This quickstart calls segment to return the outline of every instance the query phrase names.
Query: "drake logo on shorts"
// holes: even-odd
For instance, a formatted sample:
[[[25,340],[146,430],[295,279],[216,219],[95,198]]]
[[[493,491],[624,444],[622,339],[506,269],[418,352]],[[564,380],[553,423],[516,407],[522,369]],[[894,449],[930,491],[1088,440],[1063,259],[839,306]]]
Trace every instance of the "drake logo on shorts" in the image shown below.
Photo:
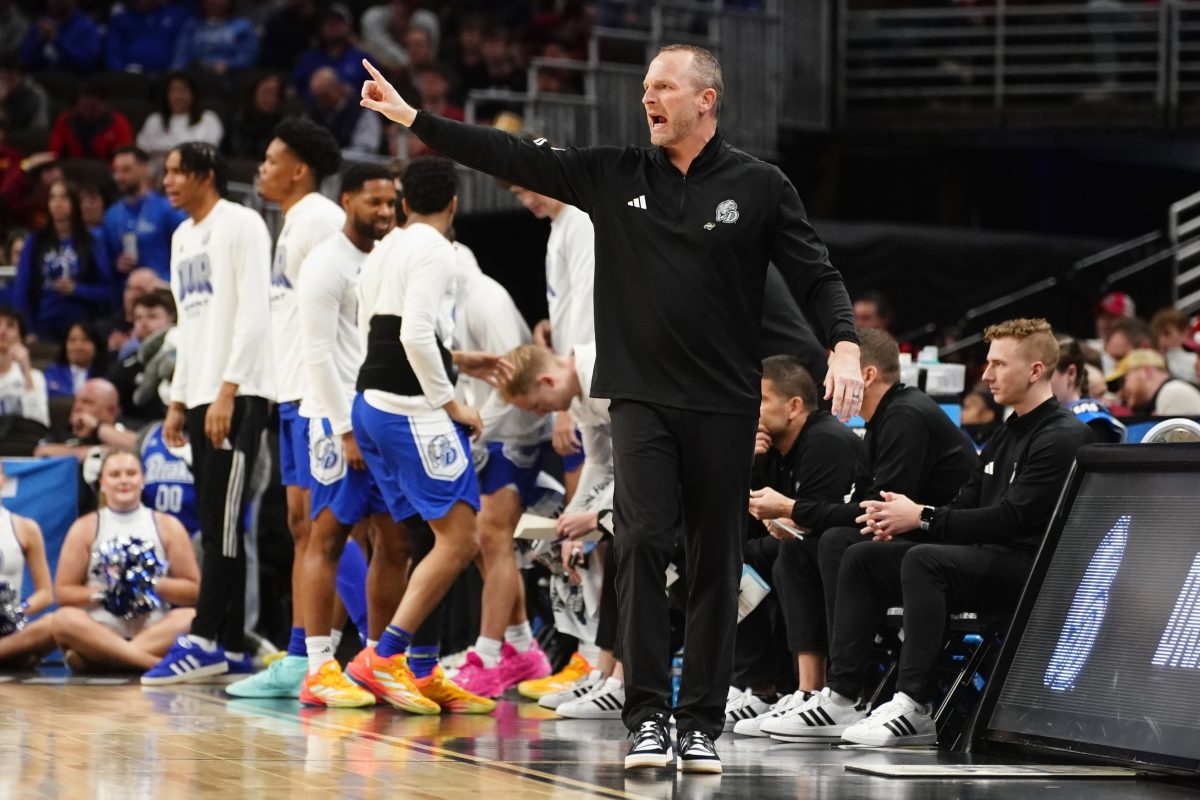
[[[447,435],[439,434],[431,439],[426,446],[426,450],[429,463],[436,469],[450,470],[458,459],[459,454],[454,442]]]
[[[723,223],[736,223],[740,217],[737,204],[734,200],[730,199],[722,202],[717,206],[716,213],[716,221]]]
[[[310,470],[314,479],[323,485],[332,485],[346,476],[346,466],[341,445],[340,439],[332,436],[318,435],[311,435],[309,451],[310,455]],[[310,430],[315,434],[322,426],[314,424]]]

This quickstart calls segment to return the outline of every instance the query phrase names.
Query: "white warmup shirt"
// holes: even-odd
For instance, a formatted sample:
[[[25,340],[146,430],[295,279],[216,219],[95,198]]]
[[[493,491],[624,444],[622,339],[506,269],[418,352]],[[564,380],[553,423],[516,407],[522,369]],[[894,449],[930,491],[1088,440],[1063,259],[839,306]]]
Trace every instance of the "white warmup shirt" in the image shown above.
[[[569,412],[581,435],[585,457],[577,489],[563,513],[582,511],[598,512],[613,507],[614,471],[609,400],[590,396],[596,357],[596,346],[592,343],[577,345],[574,349],[574,367],[583,395],[572,400]]]
[[[280,403],[300,401],[304,393],[307,377],[299,344],[301,337],[296,295],[303,263],[313,248],[342,229],[346,216],[340,206],[317,192],[312,192],[303,197],[287,211],[283,227],[276,243],[271,274],[271,317],[277,380],[276,398]]]
[[[483,273],[470,249],[460,243],[454,243],[457,261],[454,339],[457,349],[502,355],[532,340],[530,329],[509,294],[501,284]],[[484,426],[484,439],[522,445],[536,445],[549,439],[548,421],[535,414],[521,410],[504,402],[496,389],[483,380],[460,374],[456,387],[456,396],[459,401],[480,411]]]
[[[358,289],[358,333],[365,354],[372,316],[399,317],[401,324],[399,337],[407,361],[421,388],[420,395],[404,395],[373,389],[364,391],[364,400],[374,408],[389,413],[409,416],[428,414],[454,399],[454,387],[447,373],[438,344],[447,345],[453,332],[454,276],[456,258],[454,248],[441,232],[422,222],[390,233],[379,242],[363,263]]]
[[[304,280],[297,289],[298,317],[302,336],[303,362],[307,381],[299,413],[306,418],[329,418],[333,435],[342,435],[351,430],[351,403],[355,390],[355,383],[364,352],[357,328],[358,301],[356,292],[360,270],[368,254],[356,247],[344,233],[338,232],[313,248],[303,263]]]
[[[215,401],[223,382],[236,383],[239,395],[275,398],[275,373],[271,349],[270,300],[270,235],[259,213],[222,198],[198,225],[189,217],[174,232],[171,247],[171,286],[179,312],[176,362],[169,400],[194,408]]]
[[[568,355],[576,345],[595,342],[593,295],[595,265],[594,252],[594,231],[590,216],[573,206],[565,205],[552,221],[546,256],[547,295],[552,341],[555,352],[560,355]]]
[[[14,361],[6,371],[0,374],[0,416],[14,416],[30,419],[48,427],[50,423],[47,390],[43,373],[37,369],[31,370],[32,388],[27,388],[24,375],[19,365]]]

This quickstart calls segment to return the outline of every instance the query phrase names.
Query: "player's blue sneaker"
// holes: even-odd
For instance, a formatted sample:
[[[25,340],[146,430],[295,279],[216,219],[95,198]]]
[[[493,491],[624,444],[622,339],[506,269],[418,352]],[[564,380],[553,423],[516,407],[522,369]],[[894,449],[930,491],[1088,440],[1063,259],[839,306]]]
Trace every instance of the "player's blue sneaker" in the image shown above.
[[[223,648],[218,647],[211,651],[205,649],[185,636],[180,636],[162,660],[141,677],[141,685],[163,685],[190,682],[213,676],[224,674],[230,669]]]
[[[226,693],[234,697],[262,699],[271,698],[298,698],[307,672],[308,662],[306,657],[298,656],[288,656],[273,663],[265,670],[225,687]]]
[[[236,655],[226,650],[226,660],[228,665],[227,674],[234,675],[250,675],[254,673],[254,666],[252,657],[248,653],[244,653]]]

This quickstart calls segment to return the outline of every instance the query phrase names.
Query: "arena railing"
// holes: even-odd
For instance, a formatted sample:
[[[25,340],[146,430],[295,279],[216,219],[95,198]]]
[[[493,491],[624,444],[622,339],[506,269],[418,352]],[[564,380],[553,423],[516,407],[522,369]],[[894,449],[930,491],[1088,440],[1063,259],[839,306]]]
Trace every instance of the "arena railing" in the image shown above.
[[[1168,122],[1174,42],[1200,29],[1200,2],[1126,3],[1114,0],[1038,5],[1013,4],[1003,0],[985,6],[905,8],[865,8],[849,0],[841,0],[836,98],[839,123],[848,126],[879,124],[895,127],[1066,125],[1164,126]],[[1179,67],[1184,77],[1200,77],[1200,52],[1189,49]],[[1180,17],[1196,28],[1171,27]]]
[[[1172,253],[1172,302],[1178,308],[1189,313],[1200,309],[1200,193],[1196,193],[1171,205],[1169,212],[1168,235]]]

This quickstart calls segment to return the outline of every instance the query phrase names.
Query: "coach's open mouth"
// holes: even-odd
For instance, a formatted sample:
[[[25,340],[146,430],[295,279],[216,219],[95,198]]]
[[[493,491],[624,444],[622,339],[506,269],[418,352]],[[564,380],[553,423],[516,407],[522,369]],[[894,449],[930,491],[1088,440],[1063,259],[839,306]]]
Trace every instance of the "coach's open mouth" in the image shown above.
[[[648,117],[652,131],[656,131],[666,127],[667,119],[665,116],[657,114],[648,114]]]

